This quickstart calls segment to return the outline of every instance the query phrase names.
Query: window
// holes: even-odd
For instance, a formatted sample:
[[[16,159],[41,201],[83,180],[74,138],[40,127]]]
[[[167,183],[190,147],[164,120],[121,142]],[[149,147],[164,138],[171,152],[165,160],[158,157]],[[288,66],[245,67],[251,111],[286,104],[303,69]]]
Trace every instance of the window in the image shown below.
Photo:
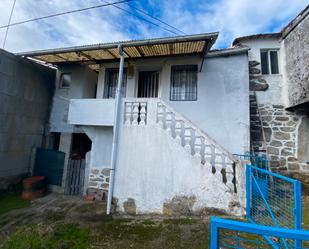
[[[115,98],[116,91],[118,79],[118,70],[120,69],[107,69],[106,72],[105,85],[104,94],[104,98]],[[127,76],[125,68],[123,74],[123,79],[121,91],[123,97],[127,96],[126,95],[126,86]]]
[[[175,101],[193,101],[197,100],[197,76],[198,66],[196,65],[182,65],[180,66],[172,66],[171,71],[171,81],[170,100]]]
[[[278,57],[279,51],[277,50],[261,50],[260,54],[261,58],[261,64],[262,74],[279,74],[279,70]]]
[[[71,83],[71,74],[69,73],[62,73],[60,77],[60,88],[69,88]]]

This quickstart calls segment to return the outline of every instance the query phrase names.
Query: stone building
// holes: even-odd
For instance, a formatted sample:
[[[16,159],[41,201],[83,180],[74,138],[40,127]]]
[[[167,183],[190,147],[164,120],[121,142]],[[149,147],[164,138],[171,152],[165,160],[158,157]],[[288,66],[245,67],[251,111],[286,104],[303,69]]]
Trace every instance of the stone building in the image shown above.
[[[250,93],[250,119],[251,151],[259,153],[265,153],[270,161],[271,168],[277,170],[309,170],[309,119],[308,119],[309,107],[309,10],[308,6],[279,33],[261,34],[242,37],[235,39],[233,43],[234,46],[245,46],[250,48],[248,53],[249,61]]]

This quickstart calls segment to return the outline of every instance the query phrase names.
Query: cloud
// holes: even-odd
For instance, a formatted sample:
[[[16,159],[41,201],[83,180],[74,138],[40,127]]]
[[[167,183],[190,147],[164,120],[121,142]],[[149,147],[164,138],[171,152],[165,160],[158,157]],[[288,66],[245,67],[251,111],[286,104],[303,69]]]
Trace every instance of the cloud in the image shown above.
[[[252,34],[278,31],[303,9],[308,2],[304,0],[295,0],[291,1],[281,0],[272,1],[268,0],[253,1],[249,0],[211,0],[206,1],[190,0],[171,0],[167,1],[155,0],[135,0],[128,4],[118,5],[136,14],[142,14],[129,7],[131,5],[140,8],[176,27],[188,34],[219,31],[220,35],[215,47],[224,47],[229,46],[235,37]],[[136,18],[114,7],[110,6],[99,8],[94,10],[71,14],[16,26],[9,29],[6,49],[13,52],[81,45],[132,39],[139,39],[165,36],[173,34]],[[104,0],[77,0],[73,1],[55,0],[17,0],[12,22],[20,21],[32,18],[104,3]],[[13,0],[0,0],[0,25],[7,24]],[[5,35],[5,29],[0,29],[0,46]],[[116,0],[107,0],[111,2]]]

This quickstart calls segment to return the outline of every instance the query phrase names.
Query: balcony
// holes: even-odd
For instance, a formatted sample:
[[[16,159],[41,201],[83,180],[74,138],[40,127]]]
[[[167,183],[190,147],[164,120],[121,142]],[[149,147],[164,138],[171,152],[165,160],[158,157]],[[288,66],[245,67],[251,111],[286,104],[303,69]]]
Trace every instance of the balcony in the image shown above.
[[[68,123],[75,125],[98,126],[113,126],[114,122],[114,118],[115,100],[113,99],[71,99],[70,102],[68,116]]]

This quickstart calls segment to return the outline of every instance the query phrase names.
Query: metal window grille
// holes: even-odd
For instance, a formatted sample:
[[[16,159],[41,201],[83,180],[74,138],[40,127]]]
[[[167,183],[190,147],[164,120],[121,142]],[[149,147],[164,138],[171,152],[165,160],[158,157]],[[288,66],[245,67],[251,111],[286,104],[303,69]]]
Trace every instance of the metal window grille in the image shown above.
[[[104,94],[104,98],[115,98],[116,91],[117,87],[118,79],[118,69],[107,69],[106,72],[105,85]],[[126,91],[127,75],[126,70],[124,70],[123,75],[123,80],[121,89],[121,93],[124,98],[126,95]]]
[[[171,88],[170,99],[174,101],[193,101],[197,100],[197,75],[198,69],[197,65],[186,65],[184,66],[172,66],[171,73]]]
[[[139,73],[138,88],[138,98],[156,98],[158,97],[159,81],[159,72],[155,71],[154,72],[150,71],[152,72],[141,72]]]

